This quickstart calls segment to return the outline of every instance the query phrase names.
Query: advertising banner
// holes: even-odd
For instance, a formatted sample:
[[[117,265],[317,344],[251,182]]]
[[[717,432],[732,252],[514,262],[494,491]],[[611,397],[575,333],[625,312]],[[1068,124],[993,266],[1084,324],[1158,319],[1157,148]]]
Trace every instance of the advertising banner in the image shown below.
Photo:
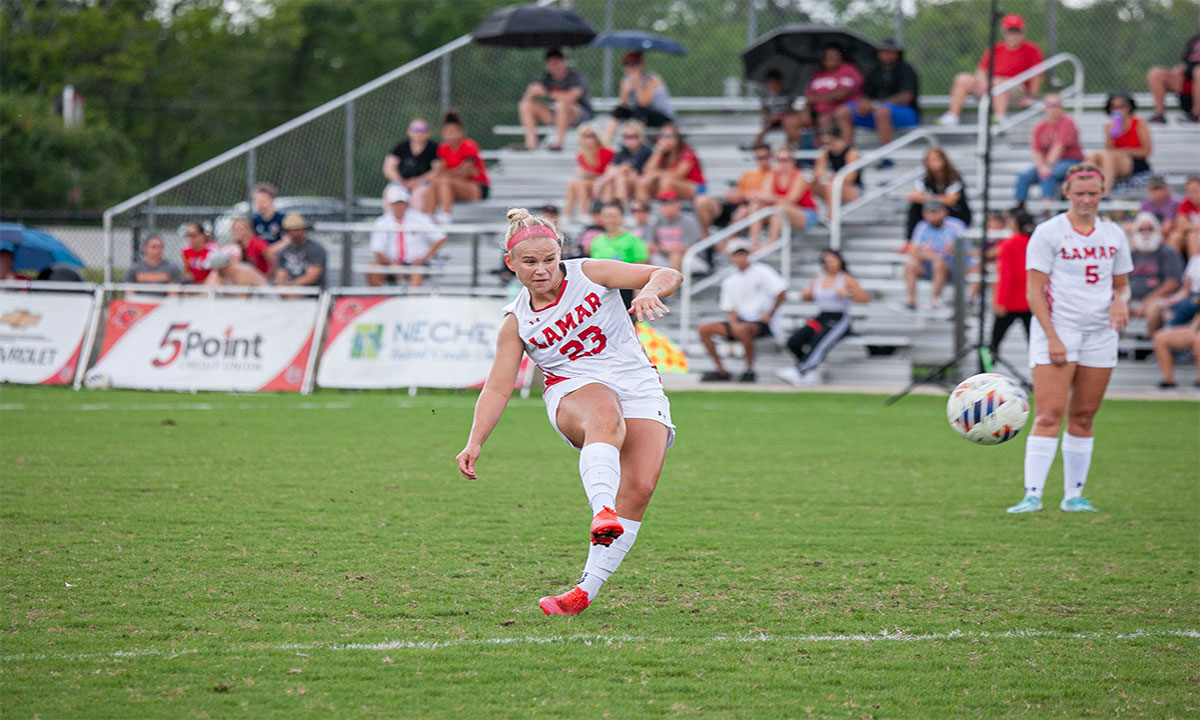
[[[80,352],[92,313],[94,297],[91,293],[20,292],[0,291],[0,382],[35,384],[66,385],[73,381]]]
[[[112,387],[142,389],[248,391],[300,391],[316,321],[317,300],[182,298],[155,302],[134,302],[115,300],[109,303],[100,357],[88,376],[101,374]]]
[[[504,303],[498,299],[430,297],[346,296],[334,301],[325,344],[316,376],[318,386],[340,388],[386,388],[409,387],[458,388],[483,386],[491,366]]]

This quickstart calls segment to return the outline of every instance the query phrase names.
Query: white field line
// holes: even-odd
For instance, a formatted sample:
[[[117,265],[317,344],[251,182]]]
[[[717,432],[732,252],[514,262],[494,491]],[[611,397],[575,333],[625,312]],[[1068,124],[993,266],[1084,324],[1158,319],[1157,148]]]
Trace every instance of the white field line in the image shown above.
[[[17,654],[0,656],[0,663],[14,663],[53,660],[75,661],[112,658],[116,659],[148,657],[171,659],[181,656],[218,653],[225,654],[243,654],[251,652],[353,651],[432,650],[447,648],[490,646],[579,644],[590,645],[611,645],[620,643],[695,644],[743,643],[747,644],[770,643],[799,644],[899,642],[928,642],[983,639],[1130,640],[1149,638],[1200,638],[1200,631],[1192,629],[1185,630],[1066,633],[1053,631],[1023,630],[993,632],[981,631],[953,631],[946,633],[909,634],[884,631],[878,634],[783,635],[757,634],[738,636],[717,636],[705,638],[647,637],[624,635],[581,634],[546,636],[524,636],[438,641],[393,640],[374,643],[325,644],[311,643],[258,646],[254,645],[216,649],[122,650],[104,653],[62,654]]]
[[[0,412],[38,411],[51,412],[128,411],[179,411],[306,410],[342,410],[369,407],[349,401],[330,401],[320,402],[306,401],[297,403],[268,404],[260,402],[246,402],[231,404],[199,402],[190,403],[86,403],[75,405],[41,405],[18,403],[0,403]],[[403,409],[422,408],[472,408],[477,400],[473,397],[453,398],[444,398],[416,399],[397,399],[374,407]],[[513,398],[509,404],[513,406],[532,406],[534,399],[539,407],[543,402],[538,398],[528,399]]]

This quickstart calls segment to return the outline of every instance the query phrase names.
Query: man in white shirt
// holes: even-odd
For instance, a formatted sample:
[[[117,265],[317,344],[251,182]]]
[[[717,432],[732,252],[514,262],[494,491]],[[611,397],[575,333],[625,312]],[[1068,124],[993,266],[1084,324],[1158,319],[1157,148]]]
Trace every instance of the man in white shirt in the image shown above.
[[[426,267],[446,241],[446,235],[427,214],[409,208],[410,192],[402,185],[389,183],[384,193],[385,212],[374,220],[369,244],[376,263],[380,265]],[[407,278],[410,287],[421,286],[425,273],[367,273],[366,278],[370,286],[379,286],[392,278]]]
[[[714,338],[719,337],[741,342],[745,350],[746,369],[739,379],[743,382],[753,382],[757,379],[753,368],[754,356],[754,342],[758,337],[770,336],[779,337],[776,312],[786,298],[787,282],[775,269],[765,263],[750,263],[750,244],[741,237],[729,242],[727,250],[736,270],[723,279],[720,290],[719,307],[728,314],[728,320],[703,324],[698,329],[702,341],[716,369],[702,375],[701,381],[727,381],[733,378],[725,369],[716,348]]]

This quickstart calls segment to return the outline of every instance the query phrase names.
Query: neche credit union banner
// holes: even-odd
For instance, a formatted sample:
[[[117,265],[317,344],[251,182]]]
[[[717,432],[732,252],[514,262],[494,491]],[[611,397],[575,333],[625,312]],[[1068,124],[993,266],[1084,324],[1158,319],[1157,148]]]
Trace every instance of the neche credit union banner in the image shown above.
[[[63,385],[71,383],[75,374],[84,337],[92,314],[94,296],[90,293],[68,293],[0,291],[0,382]]]

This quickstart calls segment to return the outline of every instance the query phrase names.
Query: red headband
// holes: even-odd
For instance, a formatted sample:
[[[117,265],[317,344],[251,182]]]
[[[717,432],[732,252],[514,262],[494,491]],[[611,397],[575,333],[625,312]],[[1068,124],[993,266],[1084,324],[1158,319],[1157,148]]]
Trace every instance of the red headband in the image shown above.
[[[1074,172],[1066,177],[1065,183],[1068,183],[1075,178],[1080,177],[1094,177],[1102,179],[1102,175],[1094,170],[1086,169]]]
[[[506,246],[506,251],[510,251],[518,244],[526,240],[536,238],[545,238],[552,239],[556,241],[559,239],[557,233],[554,229],[544,225],[533,225],[521,229],[514,233],[508,240]]]

